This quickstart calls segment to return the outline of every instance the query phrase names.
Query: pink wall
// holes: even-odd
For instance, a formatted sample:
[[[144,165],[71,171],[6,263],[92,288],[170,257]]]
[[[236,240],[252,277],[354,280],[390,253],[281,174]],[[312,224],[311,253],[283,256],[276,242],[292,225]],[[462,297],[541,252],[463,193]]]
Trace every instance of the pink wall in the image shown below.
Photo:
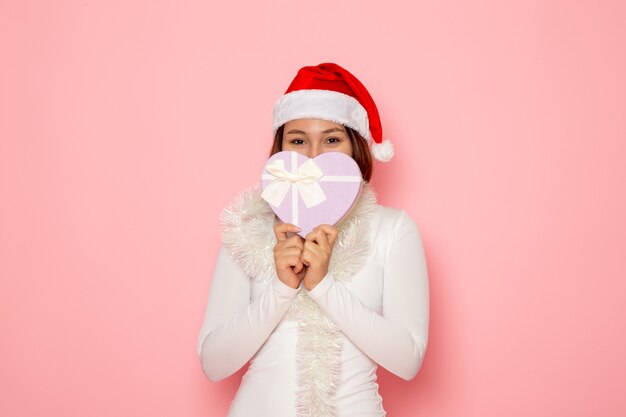
[[[386,135],[395,142],[398,153],[393,163],[375,166],[375,185],[383,204],[405,208],[419,224],[427,253],[431,290],[431,331],[427,357],[418,377],[408,383],[380,370],[381,390],[389,416],[467,417],[504,416],[626,416],[626,325],[625,321],[626,263],[626,4],[622,1],[502,1],[374,2],[350,1],[221,3],[218,7],[203,1],[0,1],[0,416],[224,416],[242,373],[214,385],[203,376],[195,350],[219,239],[218,213],[237,191],[257,180],[270,140],[271,108],[299,67],[333,60],[351,70],[368,86],[379,107]]]

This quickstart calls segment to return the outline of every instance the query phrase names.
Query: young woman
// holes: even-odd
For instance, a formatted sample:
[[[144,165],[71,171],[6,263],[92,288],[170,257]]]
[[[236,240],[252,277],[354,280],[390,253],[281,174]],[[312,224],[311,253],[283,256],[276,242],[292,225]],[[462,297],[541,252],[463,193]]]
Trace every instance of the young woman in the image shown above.
[[[350,212],[336,225],[320,225],[302,239],[295,225],[280,222],[267,202],[261,198],[259,186],[246,190],[224,210],[222,244],[216,265],[197,347],[203,371],[212,382],[222,380],[250,363],[229,410],[228,417],[363,416],[386,416],[376,381],[376,369],[379,364],[405,381],[414,378],[424,359],[428,336],[429,304],[427,267],[420,235],[415,222],[403,211],[378,205],[368,182],[372,174],[372,157],[385,162],[394,154],[390,142],[383,140],[378,111],[366,88],[350,72],[335,64],[328,63],[301,68],[285,93],[275,104],[273,115],[274,141],[271,154],[282,150],[299,152],[311,158],[324,152],[342,152],[352,157],[360,167],[363,177],[362,190]]]

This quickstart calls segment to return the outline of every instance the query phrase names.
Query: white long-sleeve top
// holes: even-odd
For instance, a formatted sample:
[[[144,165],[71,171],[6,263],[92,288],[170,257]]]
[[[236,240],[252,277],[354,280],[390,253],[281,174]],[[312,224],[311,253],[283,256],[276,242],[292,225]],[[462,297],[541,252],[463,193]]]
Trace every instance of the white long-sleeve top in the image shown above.
[[[376,381],[376,369],[379,364],[402,379],[409,380],[416,375],[424,358],[428,337],[429,305],[427,266],[420,234],[414,221],[403,211],[378,205],[369,222],[370,252],[362,269],[349,282],[339,282],[329,273],[308,294],[335,323],[342,333],[340,384],[334,396],[337,417],[386,416]],[[283,316],[299,291],[308,291],[303,286],[293,289],[274,276],[269,282],[259,283],[249,278],[234,261],[226,249],[221,247],[212,281],[203,325],[200,331],[197,348],[203,371],[211,381],[218,381],[233,374],[249,361],[250,365],[230,406],[228,417],[272,416],[277,417],[294,417],[296,404],[296,343],[298,339],[298,323]]]

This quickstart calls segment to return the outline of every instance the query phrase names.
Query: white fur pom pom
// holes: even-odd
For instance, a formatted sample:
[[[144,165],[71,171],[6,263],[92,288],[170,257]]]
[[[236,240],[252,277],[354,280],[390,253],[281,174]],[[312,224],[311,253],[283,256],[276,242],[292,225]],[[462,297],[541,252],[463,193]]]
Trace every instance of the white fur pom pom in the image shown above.
[[[382,162],[387,162],[391,160],[394,155],[394,148],[392,142],[386,139],[385,139],[379,144],[374,142],[371,147],[372,153],[374,158]]]

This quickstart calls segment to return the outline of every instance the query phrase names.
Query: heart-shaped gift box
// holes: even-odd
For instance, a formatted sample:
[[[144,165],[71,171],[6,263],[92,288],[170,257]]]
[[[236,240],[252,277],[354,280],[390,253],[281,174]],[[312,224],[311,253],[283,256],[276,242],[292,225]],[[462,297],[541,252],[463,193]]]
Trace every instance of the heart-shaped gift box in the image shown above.
[[[312,159],[295,151],[282,151],[271,156],[266,163],[262,175],[262,196],[270,205],[272,209],[283,222],[297,225],[301,230],[298,234],[303,237],[320,224],[328,224],[335,225],[350,211],[361,191],[362,175],[356,161],[346,154],[339,152],[325,152]]]

